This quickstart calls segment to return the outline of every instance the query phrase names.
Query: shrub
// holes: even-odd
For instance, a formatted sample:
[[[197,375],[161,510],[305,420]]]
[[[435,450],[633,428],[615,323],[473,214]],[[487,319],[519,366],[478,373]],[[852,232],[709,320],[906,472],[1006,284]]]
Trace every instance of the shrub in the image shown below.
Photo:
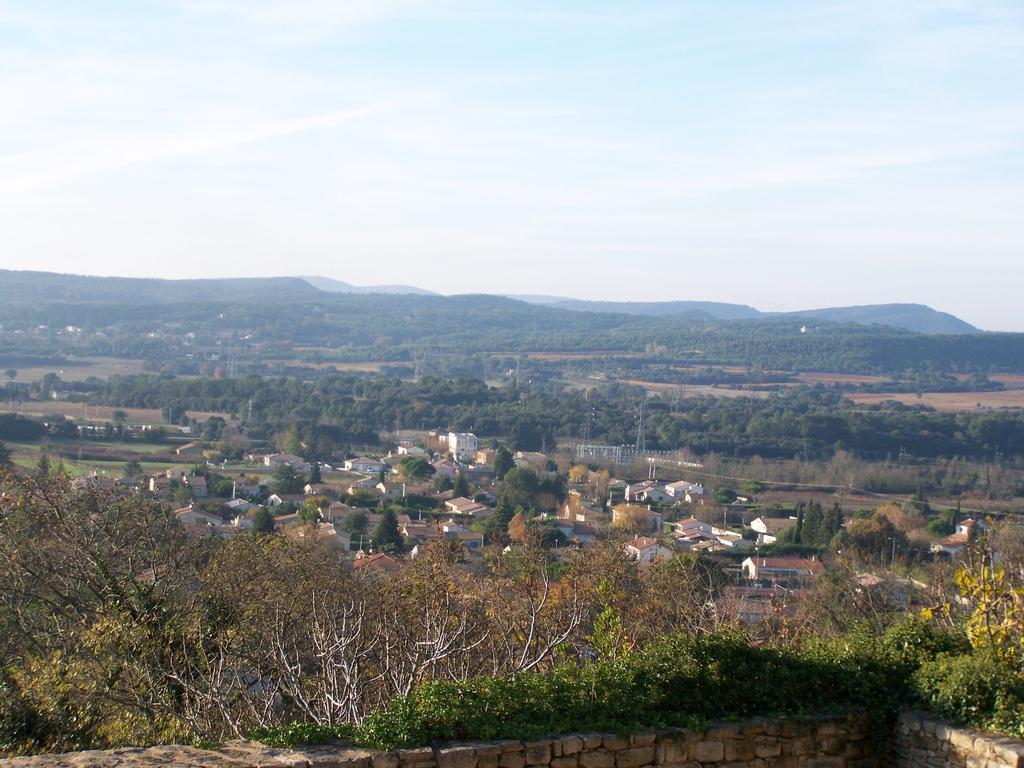
[[[932,661],[924,662],[913,676],[914,691],[921,706],[949,721],[996,730],[1018,736],[1024,736],[1024,674],[1000,661],[992,651],[979,649],[970,654],[958,655],[942,654]]]

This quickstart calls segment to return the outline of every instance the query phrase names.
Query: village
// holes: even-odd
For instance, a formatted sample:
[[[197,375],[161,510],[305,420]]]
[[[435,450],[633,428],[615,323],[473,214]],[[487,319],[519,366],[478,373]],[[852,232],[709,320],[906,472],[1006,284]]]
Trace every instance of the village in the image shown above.
[[[228,539],[239,536],[278,535],[297,541],[314,541],[343,555],[356,570],[389,575],[442,541],[464,569],[484,574],[493,557],[503,557],[528,544],[542,546],[553,564],[571,562],[610,542],[642,570],[684,554],[708,558],[728,580],[719,594],[729,610],[748,627],[789,612],[826,572],[831,549],[784,545],[801,539],[793,534],[812,524],[813,502],[806,520],[803,507],[760,506],[754,496],[707,488],[698,480],[658,479],[657,463],[613,466],[624,476],[614,477],[607,467],[575,463],[566,452],[512,451],[496,441],[482,441],[474,433],[437,430],[405,433],[386,455],[337,456],[327,463],[284,452],[247,453],[242,462],[211,464],[204,457],[202,440],[179,447],[178,454],[192,460],[153,474],[118,480],[95,474],[74,479],[75,488],[142,493],[162,501],[191,537]],[[896,536],[892,536],[892,559],[887,538],[878,568],[867,567],[853,576],[856,590],[885,590],[887,601],[905,610],[928,586],[921,581],[889,572],[896,559]],[[956,559],[983,522],[967,518],[957,522],[955,533],[929,545],[929,555],[938,559]],[[837,506],[820,514],[818,541],[827,544],[850,520]]]

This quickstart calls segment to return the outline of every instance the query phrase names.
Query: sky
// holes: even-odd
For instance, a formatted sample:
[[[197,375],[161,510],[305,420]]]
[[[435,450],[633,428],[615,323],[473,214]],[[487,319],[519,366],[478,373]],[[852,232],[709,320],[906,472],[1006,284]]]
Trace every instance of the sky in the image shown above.
[[[720,300],[776,310],[887,302],[922,302],[992,330],[1024,330],[1024,3],[1019,0],[716,0],[543,2],[475,0],[0,0],[0,267],[92,274],[182,278],[316,274],[363,285],[405,283],[445,293],[534,293],[607,300]]]

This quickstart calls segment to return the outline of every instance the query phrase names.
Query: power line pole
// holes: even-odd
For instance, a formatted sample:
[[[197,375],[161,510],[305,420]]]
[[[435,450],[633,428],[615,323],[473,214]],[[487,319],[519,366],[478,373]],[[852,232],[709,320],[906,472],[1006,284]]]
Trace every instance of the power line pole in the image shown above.
[[[638,432],[636,444],[638,453],[642,454],[646,453],[645,434],[645,412],[646,394],[645,397],[641,400],[639,414]]]

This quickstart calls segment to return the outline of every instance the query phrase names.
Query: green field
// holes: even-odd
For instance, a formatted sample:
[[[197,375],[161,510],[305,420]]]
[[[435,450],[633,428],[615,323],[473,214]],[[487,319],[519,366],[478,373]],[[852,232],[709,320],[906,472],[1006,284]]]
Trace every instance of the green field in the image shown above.
[[[134,459],[140,463],[144,473],[155,474],[175,465],[189,462],[164,460],[168,449],[166,445],[150,445],[135,443],[98,444],[93,442],[83,443],[83,453],[88,454],[98,445],[105,447],[111,446],[117,448],[119,453],[127,454],[130,458],[112,458],[108,459],[90,458],[77,459],[78,441],[50,441],[46,444],[33,442],[5,442],[11,452],[13,463],[17,466],[28,469],[35,467],[45,446],[52,466],[62,461],[65,471],[72,476],[90,475],[94,473],[121,476],[128,460]],[[147,460],[147,457],[159,458],[159,460]]]

